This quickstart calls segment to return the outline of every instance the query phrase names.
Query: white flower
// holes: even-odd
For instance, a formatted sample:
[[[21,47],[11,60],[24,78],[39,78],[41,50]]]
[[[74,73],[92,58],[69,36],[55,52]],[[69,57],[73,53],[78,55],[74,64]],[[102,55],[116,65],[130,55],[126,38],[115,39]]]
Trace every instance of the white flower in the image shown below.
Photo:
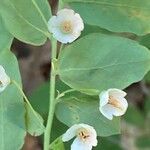
[[[74,125],[67,130],[65,134],[64,134],[62,138],[63,142],[65,142],[71,140],[72,138],[76,136],[75,140],[74,141],[71,146],[71,150],[91,150],[92,148],[92,146],[96,146],[97,144],[97,134],[94,128],[93,127],[86,124],[76,124]]]
[[[79,14],[75,13],[73,10],[69,9],[63,9],[57,12],[57,16],[52,16],[48,22],[48,28],[51,33],[53,33],[53,37],[62,43],[70,43],[77,39],[80,36],[81,32],[84,28],[84,24],[82,19]]]
[[[7,86],[10,82],[10,79],[7,75],[4,68],[0,65],[0,92],[2,92]]]
[[[124,97],[128,94],[123,91],[118,89],[108,89],[107,91],[103,91],[99,96],[100,100],[100,105],[99,109],[102,114],[107,118],[110,120],[114,119],[113,118],[113,116],[123,116],[121,115],[125,114],[126,110],[127,110],[128,106],[127,100]]]

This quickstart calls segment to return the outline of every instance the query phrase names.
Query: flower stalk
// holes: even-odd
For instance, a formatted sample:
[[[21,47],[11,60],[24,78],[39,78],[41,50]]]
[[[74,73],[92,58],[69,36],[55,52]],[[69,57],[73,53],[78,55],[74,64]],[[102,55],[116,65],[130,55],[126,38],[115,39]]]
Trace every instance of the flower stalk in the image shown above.
[[[55,109],[55,86],[56,72],[55,65],[54,65],[56,60],[57,50],[57,41],[53,39],[52,40],[52,46],[51,61],[52,66],[51,68],[50,83],[50,88],[49,95],[50,93],[49,102],[49,112],[48,116],[47,123],[44,135],[44,150],[48,150],[49,148],[50,141],[51,135],[51,131],[52,125]]]

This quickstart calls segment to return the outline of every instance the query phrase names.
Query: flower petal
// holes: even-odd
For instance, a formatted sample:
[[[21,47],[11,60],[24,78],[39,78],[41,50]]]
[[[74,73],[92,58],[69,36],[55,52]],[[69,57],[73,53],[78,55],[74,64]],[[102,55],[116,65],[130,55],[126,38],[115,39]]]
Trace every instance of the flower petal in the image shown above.
[[[4,68],[0,65],[0,92],[1,92],[7,87],[10,82],[10,79],[6,73]]]
[[[100,100],[100,107],[102,107],[107,104],[109,99],[109,95],[108,91],[102,91],[99,96]]]
[[[56,24],[58,24],[58,22],[56,16],[52,16],[48,22],[48,28],[50,32],[54,32],[55,27],[56,29]]]
[[[92,150],[92,145],[90,145],[81,141],[79,138],[76,138],[73,142],[71,146],[71,150]]]
[[[78,129],[81,128],[79,125],[76,124],[74,125],[67,130],[65,134],[63,134],[62,139],[63,142],[69,141],[71,139],[76,135]]]
[[[101,113],[107,118],[110,120],[114,119],[113,118],[113,116],[120,116],[124,115],[128,107],[128,104],[126,99],[125,98],[121,98],[119,99],[120,107],[120,108],[115,107],[109,104],[107,104],[104,106],[100,108],[99,108]]]
[[[74,32],[81,32],[84,28],[84,24],[82,19],[79,14],[76,13],[72,19],[73,24],[74,28]]]
[[[108,89],[109,95],[111,95],[115,97],[124,97],[128,94],[127,93],[119,89],[113,88],[112,89]]]
[[[120,98],[118,102],[120,103],[121,109],[116,108],[113,114],[115,116],[123,116],[121,115],[125,114],[126,110],[127,110],[128,106],[127,100],[124,98]]]
[[[70,9],[65,9],[67,8],[63,9],[62,9],[57,12],[57,16],[61,17],[62,18],[67,18],[67,19],[72,17],[72,15],[73,17],[75,13],[74,10]]]
[[[100,112],[108,119],[110,120],[114,119],[113,118],[114,109],[111,105],[107,104],[105,106],[101,107],[99,107]]]

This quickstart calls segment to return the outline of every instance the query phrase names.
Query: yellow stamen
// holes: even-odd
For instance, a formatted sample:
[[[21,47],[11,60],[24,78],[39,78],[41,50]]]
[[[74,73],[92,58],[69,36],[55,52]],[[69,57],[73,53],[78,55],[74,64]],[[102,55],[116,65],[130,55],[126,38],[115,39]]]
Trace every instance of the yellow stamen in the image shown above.
[[[109,96],[108,104],[113,105],[113,106],[122,110],[122,108],[119,101],[112,96]]]
[[[62,32],[67,33],[71,33],[72,31],[73,30],[71,21],[64,21],[63,23],[62,21],[61,28]]]
[[[84,129],[80,129],[80,131],[79,129],[77,135],[82,141],[86,141],[86,139],[90,136],[88,131]]]

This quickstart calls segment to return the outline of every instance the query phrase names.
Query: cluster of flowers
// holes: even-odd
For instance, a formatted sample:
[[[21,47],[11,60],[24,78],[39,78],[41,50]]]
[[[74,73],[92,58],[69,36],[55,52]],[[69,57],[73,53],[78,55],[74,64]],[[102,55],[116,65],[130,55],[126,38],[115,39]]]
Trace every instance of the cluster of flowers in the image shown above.
[[[77,39],[80,36],[81,32],[84,28],[83,20],[81,19],[80,15],[69,9],[62,9],[64,10],[60,10],[57,14],[57,16],[54,16],[49,20],[48,25],[49,30],[53,35],[54,39],[55,38],[62,43],[70,43]],[[105,91],[101,92],[99,96],[100,100],[99,110],[107,119],[112,120],[114,115],[115,116],[121,116],[126,112],[128,105],[127,101],[124,97],[127,95],[124,91],[117,89],[113,88],[115,89],[109,89]],[[68,141],[76,136],[76,138],[71,146],[71,150],[91,150],[93,146],[97,146],[97,134],[95,130],[92,126],[85,124],[75,124],[67,130],[65,134],[61,137],[64,142]],[[2,92],[10,83],[10,79],[8,75],[6,73],[3,67],[3,66],[0,65],[0,92]]]

